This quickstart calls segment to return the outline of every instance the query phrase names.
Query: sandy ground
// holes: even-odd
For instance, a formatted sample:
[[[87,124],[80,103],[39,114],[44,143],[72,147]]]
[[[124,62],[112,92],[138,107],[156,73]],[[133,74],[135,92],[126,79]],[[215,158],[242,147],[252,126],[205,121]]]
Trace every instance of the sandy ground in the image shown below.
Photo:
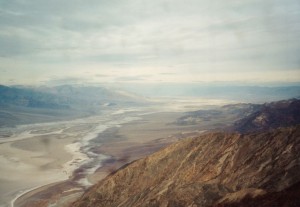
[[[32,134],[32,136],[25,139],[9,142],[1,143],[0,146],[0,190],[0,206],[8,206],[11,199],[17,195],[30,188],[34,188],[43,185],[67,179],[71,173],[70,166],[65,165],[68,161],[72,160],[72,154],[65,149],[65,147],[73,143],[78,138],[72,134],[55,134],[39,135]]]
[[[117,127],[122,124],[136,119],[136,117],[123,114],[127,112],[120,111],[114,115],[114,111],[108,111],[102,115],[63,122],[58,122],[39,124],[24,125],[13,129],[8,129],[11,136],[0,139],[0,207],[13,206],[14,201],[20,196],[26,194],[31,191],[37,192],[36,188],[57,182],[66,180],[72,177],[74,172],[82,165],[86,165],[96,157],[95,161],[100,162],[95,164],[94,168],[86,168],[86,173],[93,173],[101,164],[101,160],[106,157],[90,152],[90,140],[94,139],[98,134],[111,127]],[[83,186],[92,184],[85,178],[81,178],[77,180]],[[7,133],[5,130],[1,129],[0,133]]]
[[[93,117],[64,122],[59,122],[40,124],[23,125],[11,130],[11,136],[7,138],[2,138],[0,141],[0,207],[12,206],[12,200],[25,192],[38,187],[52,183],[65,180],[72,176],[74,170],[78,168],[84,162],[89,159],[80,149],[91,139],[97,136],[98,133],[106,129],[106,124],[107,120],[101,116]]]
[[[90,141],[90,146],[96,146],[90,149],[93,153],[106,155],[109,159],[102,163],[102,167],[92,174],[87,176],[88,181],[92,183],[96,183],[112,172],[125,164],[137,159],[144,157],[166,146],[183,137],[192,136],[201,132],[196,130],[197,126],[189,127],[181,127],[170,124],[178,117],[182,115],[181,113],[155,113],[141,116],[141,119],[106,129],[103,133],[99,133],[98,137]],[[42,137],[38,137],[22,140],[12,143],[5,143],[5,147],[9,147],[9,152],[13,148],[18,155],[22,150],[26,158],[20,163],[29,163],[36,167],[30,172],[41,173],[41,178],[43,178],[43,172],[48,171],[57,167],[61,170],[60,166],[70,159],[70,156],[65,149],[65,145],[69,145],[75,139],[71,137],[58,137],[54,138],[46,147],[43,139],[47,139],[47,135]],[[80,170],[75,174],[74,177],[68,181],[49,187],[46,186],[35,190],[23,196],[16,201],[15,206],[44,206],[39,203],[55,203],[55,206],[64,206],[72,201],[84,190],[75,190],[79,187],[73,184],[76,177],[80,176]],[[19,181],[31,179],[29,175],[22,175]],[[46,160],[39,161],[39,159],[47,159],[47,164],[45,164]],[[43,198],[48,197],[46,202]],[[36,200],[42,201],[37,204]],[[36,160],[32,161],[33,156]]]

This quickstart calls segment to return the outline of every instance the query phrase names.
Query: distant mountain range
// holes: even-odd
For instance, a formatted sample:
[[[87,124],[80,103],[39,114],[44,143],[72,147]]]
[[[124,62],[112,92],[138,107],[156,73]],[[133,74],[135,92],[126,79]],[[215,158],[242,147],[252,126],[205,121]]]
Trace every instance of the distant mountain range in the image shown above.
[[[96,106],[96,107],[106,105],[110,103],[123,105],[131,105],[129,104],[136,105],[145,101],[139,97],[133,94],[131,94],[125,91],[116,90],[108,89],[104,87],[88,86],[83,86],[61,85],[63,86],[49,87],[39,87],[34,90],[39,91],[60,97],[66,98],[76,105],[76,104],[81,107]]]
[[[213,109],[205,109],[194,111],[187,112],[182,116],[177,119],[173,124],[182,125],[198,125],[196,124],[206,125],[206,129],[223,129],[232,125],[236,121],[249,115],[259,110],[262,106],[261,104],[240,103],[236,104],[225,105],[220,107],[216,107]]]
[[[300,99],[291,99],[289,100],[285,100],[274,102],[262,104],[243,104],[233,104],[222,106],[218,108],[207,110],[201,110],[188,112],[183,116],[177,119],[173,124],[182,125],[196,125],[200,123],[203,124],[207,123],[207,129],[214,130],[236,131],[242,133],[254,131],[260,131],[299,124],[300,124]]]
[[[138,87],[136,85],[130,86],[123,85],[126,90],[134,92],[138,94],[145,95],[151,97],[156,96],[179,97],[198,97],[208,99],[218,99],[233,100],[237,102],[261,103],[281,100],[295,98],[300,98],[300,88],[299,83],[294,86],[251,86],[235,85],[217,84],[219,83],[211,84],[198,83],[182,84],[163,83],[159,84],[139,84]]]
[[[15,87],[1,86],[0,84],[0,103],[2,106],[9,105],[14,105],[35,108],[47,108],[60,109],[84,107],[101,106],[107,103],[113,102],[117,104],[126,104],[136,104],[142,101],[136,97],[126,92],[116,91],[110,90],[103,87],[75,86],[67,85],[52,87]]]
[[[64,98],[60,96],[56,96],[52,94],[34,90],[28,88],[24,88],[10,87],[0,85],[0,104],[2,107],[9,106],[18,106],[23,107],[38,108],[59,109],[65,109],[70,108],[70,101],[66,98]]]
[[[300,190],[300,127],[299,100],[295,99],[260,105],[242,105],[237,113],[236,109],[239,105],[225,107],[227,111],[239,114],[246,113],[246,117],[242,117],[230,128],[243,132],[243,134],[236,132],[208,132],[198,137],[184,139],[172,145],[145,158],[133,162],[113,173],[88,190],[78,201],[70,206],[75,207],[110,207],[114,206],[125,207],[159,207],[163,206],[170,207],[182,207],[191,206],[196,207],[249,206],[299,206],[300,200],[299,194]],[[204,115],[202,111],[196,115]]]
[[[138,97],[122,91],[116,91],[107,89],[103,87],[98,87],[76,86],[66,85],[54,87],[29,87],[17,86],[11,87],[0,85],[0,126],[13,126],[19,124],[26,124],[40,122],[44,122],[68,118],[69,119],[88,115],[98,113],[108,107],[119,106],[136,106],[145,103],[145,101]]]
[[[296,99],[290,99],[292,100],[287,100],[269,103],[261,105],[256,105],[256,110],[234,123],[233,130],[238,131],[243,133],[247,132],[256,131],[260,130],[260,131],[293,125],[300,124],[300,100]]]

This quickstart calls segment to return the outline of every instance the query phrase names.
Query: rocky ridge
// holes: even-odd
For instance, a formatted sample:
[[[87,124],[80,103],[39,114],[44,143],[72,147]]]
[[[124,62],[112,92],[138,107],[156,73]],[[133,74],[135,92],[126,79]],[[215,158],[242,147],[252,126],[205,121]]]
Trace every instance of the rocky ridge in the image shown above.
[[[291,126],[296,124],[300,124],[300,99],[291,99],[289,100],[284,100],[276,102],[267,103],[259,106],[250,114],[234,123],[233,130],[241,132],[241,133],[257,131],[261,131],[270,129],[274,129],[278,127],[284,127]]]
[[[281,191],[300,181],[300,126],[293,127],[281,128],[264,132],[258,132],[246,134],[232,133],[208,133],[199,137],[186,139],[172,145],[143,159],[138,160],[126,166],[112,174],[90,189],[72,206],[81,207],[139,206],[152,207],[183,207],[188,206],[195,207],[216,205],[234,198],[236,202],[246,197],[253,197],[262,196],[269,193]]]

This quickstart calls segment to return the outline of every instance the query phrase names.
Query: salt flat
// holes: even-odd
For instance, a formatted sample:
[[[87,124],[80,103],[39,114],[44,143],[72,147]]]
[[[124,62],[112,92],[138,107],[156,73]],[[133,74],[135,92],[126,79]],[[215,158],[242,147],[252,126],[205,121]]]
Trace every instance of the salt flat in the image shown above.
[[[98,181],[110,172],[111,168],[118,168],[124,164],[124,156],[125,162],[141,158],[182,137],[188,136],[188,134],[182,134],[183,131],[195,133],[196,126],[190,127],[180,126],[176,126],[169,124],[182,115],[182,111],[198,109],[209,106],[210,101],[199,102],[202,104],[191,103],[187,100],[174,99],[170,99],[162,101],[158,99],[157,104],[142,108],[121,108],[104,111],[99,115],[66,121],[25,125],[21,125],[15,128],[3,130],[9,137],[1,138],[0,143],[0,207],[12,206],[16,200],[29,191],[48,184],[52,184],[57,182],[66,180],[74,175],[73,172],[81,167],[81,178],[75,181],[81,186],[86,187]],[[102,168],[102,161],[111,158],[115,160],[111,165],[107,165]],[[226,101],[211,101],[212,105],[219,105],[227,103]],[[107,133],[102,133],[115,128]],[[114,139],[117,137],[121,139]]]
[[[68,179],[72,175],[73,171],[83,164],[87,163],[101,155],[91,155],[89,152],[89,141],[94,138],[100,133],[109,127],[119,125],[135,119],[134,117],[126,116],[122,116],[122,112],[116,114],[112,116],[113,111],[106,111],[100,115],[69,121],[24,125],[9,129],[12,135],[9,137],[1,139],[0,146],[0,206],[11,206],[10,201],[22,194],[29,189]],[[92,173],[90,168],[88,173]],[[99,167],[98,165],[94,170]]]

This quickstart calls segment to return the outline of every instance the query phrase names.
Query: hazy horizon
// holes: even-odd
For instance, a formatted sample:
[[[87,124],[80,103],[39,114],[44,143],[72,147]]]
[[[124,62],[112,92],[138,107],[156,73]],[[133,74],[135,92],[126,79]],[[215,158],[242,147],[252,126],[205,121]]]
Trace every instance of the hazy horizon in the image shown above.
[[[131,200],[138,206],[157,206],[161,205],[192,206],[223,205],[222,201],[233,199],[243,200],[252,197],[273,196],[273,192],[290,190],[289,185],[298,185],[300,160],[299,127],[294,126],[300,123],[300,0],[294,0],[80,0],[0,0],[0,187],[0,207],[43,206],[78,206],[76,200],[99,202],[83,206],[131,206]],[[141,185],[136,176],[150,180]],[[85,197],[86,190],[97,195]],[[151,181],[151,176],[156,174],[161,176]],[[164,149],[154,155],[153,160],[151,154]],[[176,142],[170,149],[166,147]],[[108,190],[102,194],[101,188]],[[134,163],[133,171],[130,163]]]

